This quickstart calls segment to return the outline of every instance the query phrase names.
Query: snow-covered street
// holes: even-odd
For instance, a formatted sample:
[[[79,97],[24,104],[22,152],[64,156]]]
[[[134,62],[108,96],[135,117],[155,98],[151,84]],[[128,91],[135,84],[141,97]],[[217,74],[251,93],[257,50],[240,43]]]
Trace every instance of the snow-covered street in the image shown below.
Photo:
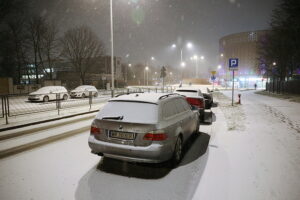
[[[165,165],[132,164],[99,157],[90,153],[87,141],[89,132],[85,132],[71,137],[5,158],[0,160],[0,199],[92,199],[115,200],[138,200],[142,199],[169,200],[188,200],[192,199],[219,200],[237,200],[270,199],[281,200],[285,199],[294,200],[300,200],[300,104],[256,94],[252,91],[242,91],[242,104],[231,107],[230,92],[227,91],[215,94],[214,99],[219,103],[218,107],[212,108],[214,122],[210,125],[206,124],[200,126],[200,134],[193,138],[180,165],[174,170]]]

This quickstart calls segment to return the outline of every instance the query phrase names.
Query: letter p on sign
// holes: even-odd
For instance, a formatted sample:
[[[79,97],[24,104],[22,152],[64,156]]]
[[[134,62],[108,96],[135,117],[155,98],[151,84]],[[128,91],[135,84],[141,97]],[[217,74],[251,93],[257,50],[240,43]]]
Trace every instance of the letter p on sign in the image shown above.
[[[232,70],[238,70],[238,65],[239,61],[238,58],[230,58],[229,61],[229,69]]]

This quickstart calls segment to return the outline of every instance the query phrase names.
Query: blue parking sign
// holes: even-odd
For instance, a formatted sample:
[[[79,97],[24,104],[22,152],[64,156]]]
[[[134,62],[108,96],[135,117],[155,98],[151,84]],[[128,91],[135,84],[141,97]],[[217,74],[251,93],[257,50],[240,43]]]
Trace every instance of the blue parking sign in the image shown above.
[[[230,58],[229,61],[229,70],[238,70],[239,60],[238,58]]]

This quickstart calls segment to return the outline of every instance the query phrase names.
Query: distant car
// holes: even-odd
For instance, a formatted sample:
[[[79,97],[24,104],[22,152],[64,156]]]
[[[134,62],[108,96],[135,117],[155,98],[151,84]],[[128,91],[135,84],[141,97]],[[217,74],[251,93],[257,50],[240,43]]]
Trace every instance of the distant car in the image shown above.
[[[70,96],[73,98],[79,97],[84,98],[89,96],[90,92],[92,92],[92,96],[97,97],[98,95],[98,91],[95,86],[86,85],[83,85],[79,86],[70,92]]]
[[[158,163],[171,160],[174,165],[178,164],[182,157],[182,149],[184,144],[192,134],[198,132],[199,128],[199,116],[198,112],[192,111],[190,106],[187,102],[184,97],[175,94],[151,93],[136,93],[123,95],[112,99],[101,109],[92,123],[89,139],[89,145],[93,153],[103,156],[130,162]]]
[[[29,94],[28,99],[30,101],[40,101],[47,102],[51,100],[56,100],[57,98],[57,94],[59,94],[59,99],[67,100],[69,97],[68,92],[65,87],[61,86],[48,86],[40,88],[36,91]]]
[[[174,93],[179,94],[185,97],[187,101],[191,106],[195,107],[199,110],[200,116],[200,120],[203,122],[205,119],[205,107],[206,109],[205,103],[205,99],[200,89],[198,89],[189,87],[187,88],[180,88],[176,89]]]

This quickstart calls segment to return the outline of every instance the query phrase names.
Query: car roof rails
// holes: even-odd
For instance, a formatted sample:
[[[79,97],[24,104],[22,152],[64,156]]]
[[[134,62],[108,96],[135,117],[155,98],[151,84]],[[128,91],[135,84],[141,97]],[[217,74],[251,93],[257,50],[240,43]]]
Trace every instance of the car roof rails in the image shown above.
[[[159,96],[159,100],[161,100],[167,98],[171,96],[182,96],[180,95],[175,93],[171,93],[169,94],[164,95],[160,97]]]

